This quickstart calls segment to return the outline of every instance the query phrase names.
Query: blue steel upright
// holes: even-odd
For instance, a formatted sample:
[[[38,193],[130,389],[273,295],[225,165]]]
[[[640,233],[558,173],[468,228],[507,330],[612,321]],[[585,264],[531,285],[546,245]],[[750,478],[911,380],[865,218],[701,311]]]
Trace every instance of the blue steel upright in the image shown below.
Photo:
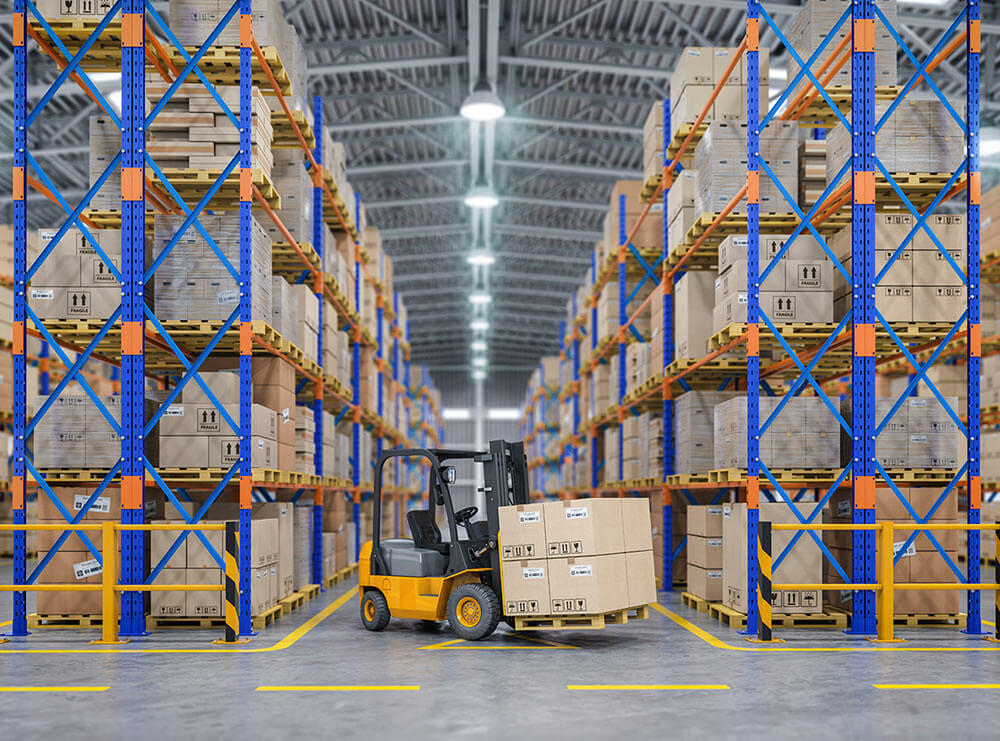
[[[967,46],[967,92],[966,101],[967,157],[966,161],[967,255],[966,273],[969,283],[967,293],[968,308],[967,377],[968,462],[967,479],[968,505],[967,520],[969,524],[980,524],[982,492],[980,462],[980,375],[981,371],[980,240],[981,179],[980,162],[980,70],[981,48],[981,13],[979,0],[966,0]],[[980,583],[980,535],[978,531],[968,531],[967,535],[968,559],[968,583]],[[977,634],[981,632],[981,592],[970,589],[967,593],[967,614],[966,633]]]
[[[852,521],[856,524],[873,524],[875,520],[875,351],[875,271],[874,267],[875,167],[874,31],[868,32],[875,24],[874,0],[856,0],[853,5],[852,44],[852,285],[852,358],[853,510]],[[874,583],[876,579],[875,540],[873,531],[855,531],[852,535],[852,578],[855,583]],[[856,591],[853,596],[851,634],[870,634],[875,632],[875,594],[869,591]]]
[[[573,316],[574,317],[572,351],[573,386],[572,395],[573,427],[573,441],[572,456],[574,468],[572,479],[575,487],[581,483],[576,481],[577,471],[577,464],[579,460],[579,446],[580,408],[579,404],[580,364],[580,349],[579,328],[576,323],[576,317],[579,310],[577,303],[577,294],[575,291],[572,296]]]
[[[252,182],[251,141],[252,119],[252,76],[251,58],[252,0],[241,0],[239,77],[240,83],[240,248],[239,252],[240,294],[240,386],[239,507],[240,635],[252,635],[251,583],[252,457],[251,435],[252,425],[252,269]]]
[[[14,290],[12,360],[14,380],[13,393],[13,450],[11,480],[13,513],[12,520],[15,525],[26,525],[25,446],[25,430],[27,418],[26,397],[26,282],[27,260],[26,167],[27,55],[25,43],[27,35],[26,0],[15,0],[12,27],[14,72],[13,109],[14,118],[12,196],[14,228]],[[13,531],[13,584],[26,584],[26,532]],[[27,635],[25,592],[13,592],[12,597],[12,623],[10,634],[16,636]]]
[[[663,161],[662,222],[663,261],[662,336],[662,432],[663,436],[662,453],[662,521],[661,526],[663,570],[662,588],[666,591],[673,591],[673,533],[672,490],[667,484],[667,477],[675,472],[674,441],[674,403],[672,397],[672,385],[667,381],[668,370],[674,359],[675,348],[674,344],[673,315],[674,281],[670,271],[668,258],[670,253],[667,203],[673,175],[667,153],[670,141],[671,119],[671,100],[663,100],[663,127],[662,150]]]
[[[596,495],[599,484],[598,474],[599,470],[598,453],[598,431],[596,427],[591,426],[589,442],[590,446],[589,457],[591,494]],[[595,292],[591,299],[591,347],[592,353],[596,351],[598,336],[598,300],[599,292]],[[597,279],[597,260],[596,253],[592,253],[591,260],[592,284],[596,289]],[[588,382],[590,386],[590,393],[588,394],[589,406],[593,408],[594,400],[593,368],[588,375]],[[589,421],[590,415],[589,408],[587,412]]]
[[[628,320],[627,297],[627,273],[626,254],[628,239],[626,224],[627,205],[625,194],[620,194],[618,206],[619,240],[617,259],[618,263],[618,322],[619,326],[618,359],[618,387],[615,391],[616,395],[618,433],[617,470],[617,482],[624,480],[623,464],[623,428],[624,414],[622,406],[626,392],[627,370],[627,357],[626,336],[624,327]],[[619,492],[623,497],[624,493],[620,488]]]
[[[121,429],[121,523],[141,525],[144,521],[144,337],[145,209],[143,176],[145,155],[145,29],[143,0],[123,0],[121,16],[122,29],[121,194],[121,273],[122,277],[121,318]],[[145,532],[121,532],[121,582],[125,584],[142,584],[145,579]],[[142,592],[126,591],[120,597],[120,635],[141,635],[145,632],[144,597]]]
[[[324,237],[323,169],[323,103],[321,97],[315,96],[313,100],[314,129],[316,142],[313,155],[316,165],[314,172],[312,234],[314,247],[319,255],[321,270],[314,275],[314,290],[318,303],[319,331],[317,349],[317,356],[320,367],[319,377],[316,383],[313,404],[314,428],[314,469],[316,476],[321,477],[321,483],[314,489],[312,515],[311,570],[313,584],[323,585],[323,488],[324,462],[323,458],[324,440],[323,410],[324,396],[323,364],[324,306],[322,269],[324,265],[323,245]]]
[[[757,633],[758,609],[756,597],[758,573],[757,550],[757,535],[759,515],[759,368],[759,227],[759,107],[759,1],[749,0],[746,36],[747,100],[747,242],[747,272],[748,276],[747,327],[747,475],[746,489],[747,507],[747,633],[753,635]]]
[[[359,322],[354,328],[354,340],[352,348],[352,397],[353,403],[352,446],[353,466],[352,471],[353,497],[352,512],[355,534],[355,562],[360,558],[360,537],[361,468],[360,451],[361,414],[360,373],[361,326]],[[361,266],[360,243],[356,241],[354,246],[355,308],[360,317],[361,305]],[[355,193],[355,224],[360,224],[360,197]]]

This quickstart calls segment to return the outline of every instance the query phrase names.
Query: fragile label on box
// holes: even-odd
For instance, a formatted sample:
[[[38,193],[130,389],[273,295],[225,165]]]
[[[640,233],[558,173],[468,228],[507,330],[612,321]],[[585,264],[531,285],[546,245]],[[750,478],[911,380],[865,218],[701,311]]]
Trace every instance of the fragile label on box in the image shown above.
[[[111,501],[110,497],[97,497],[90,506],[88,511],[98,513],[110,513],[111,509]],[[74,511],[80,511],[85,507],[91,496],[84,494],[78,494],[74,496]]]
[[[577,555],[582,553],[582,540],[571,541],[553,542],[548,543],[548,555],[551,556]]]
[[[214,407],[200,407],[196,409],[197,428],[197,432],[202,433],[211,433],[220,431],[221,416]]]
[[[571,613],[571,612],[582,613],[586,613],[586,599],[577,598],[575,599],[556,599],[552,600],[552,610],[554,614]]]
[[[102,573],[102,566],[100,562],[95,559],[85,561],[73,564],[75,578],[79,580]]]
[[[526,600],[514,601],[507,601],[505,611],[507,614],[524,613],[537,613],[540,609],[539,602],[536,600]]]
[[[502,558],[507,559],[532,558],[536,556],[534,544],[525,544],[521,545],[511,545],[502,547]]]

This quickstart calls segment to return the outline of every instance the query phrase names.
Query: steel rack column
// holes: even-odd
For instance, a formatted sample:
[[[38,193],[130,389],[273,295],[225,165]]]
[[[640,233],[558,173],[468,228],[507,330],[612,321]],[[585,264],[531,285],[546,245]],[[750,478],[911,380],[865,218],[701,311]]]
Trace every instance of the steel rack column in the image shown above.
[[[399,375],[401,346],[399,328],[399,293],[393,292],[393,321],[392,325],[393,351],[392,377],[393,381],[393,417],[398,430],[400,417],[399,412],[400,399],[399,388]],[[401,489],[400,483],[401,459],[397,456],[394,460],[394,481],[397,488]],[[400,519],[401,513],[397,511],[395,519],[394,530],[395,537],[399,537]],[[404,502],[402,495],[399,501]]]
[[[576,318],[578,310],[576,291],[572,296],[573,315],[574,319],[572,350],[573,385],[572,390],[573,429],[573,446],[572,455],[574,467],[572,479],[575,487],[577,484],[576,477],[579,458],[578,438],[580,422],[579,394],[580,374],[580,343]]]
[[[873,0],[857,0],[853,3],[852,44],[852,285],[852,408],[853,466],[852,474],[853,506],[852,521],[856,524],[873,524],[875,520],[875,383],[875,313],[874,226],[875,201],[874,188],[875,168],[874,33],[868,34],[864,30],[875,23]],[[872,583],[876,580],[874,531],[855,531],[852,535],[852,579],[857,583]],[[851,633],[870,634],[875,632],[875,594],[857,590],[853,595]]]
[[[617,481],[624,481],[623,442],[623,433],[624,411],[622,406],[626,391],[627,371],[626,373],[627,359],[625,325],[628,321],[626,275],[627,277],[626,254],[628,239],[625,222],[626,216],[626,197],[623,193],[619,198],[618,208],[619,236],[618,257],[618,318],[619,322],[618,337],[618,363],[617,416],[618,422]],[[619,487],[619,496],[624,497],[624,490]]]
[[[144,339],[145,207],[143,178],[145,159],[145,28],[143,0],[123,0],[121,8],[122,101],[121,122],[121,206],[122,210],[121,233],[121,367],[121,523],[126,524],[144,524],[144,385]],[[141,531],[125,531],[120,535],[121,563],[121,581],[125,584],[142,584],[145,579],[145,533]],[[120,636],[145,634],[144,596],[141,592],[125,591],[120,598]]]
[[[672,489],[667,486],[667,477],[675,472],[673,423],[674,409],[671,384],[667,380],[667,370],[674,360],[674,309],[673,292],[674,282],[669,269],[668,261],[664,258],[663,271],[662,340],[662,420],[663,442],[661,454],[662,462],[662,507],[663,511],[661,528],[663,569],[662,588],[666,591],[673,591],[673,534]],[[666,170],[671,166],[667,154],[670,141],[671,121],[671,100],[663,100],[663,125],[662,158],[663,165],[662,222],[663,255],[670,255],[667,203],[673,175]]]
[[[977,525],[981,520],[981,501],[982,497],[980,447],[981,424],[980,413],[980,375],[981,371],[980,242],[981,177],[980,166],[980,99],[981,13],[979,0],[966,0],[967,58],[966,130],[967,156],[966,162],[967,252],[968,301],[967,384],[968,455],[967,486],[968,500],[967,523]],[[980,583],[980,536],[978,531],[970,530],[967,534],[967,577],[970,584]],[[967,593],[967,619],[965,631],[971,634],[981,634],[981,592],[970,589]]]
[[[352,398],[354,406],[353,413],[352,436],[353,476],[352,475],[353,495],[352,515],[355,533],[355,561],[360,558],[360,536],[361,471],[360,450],[361,414],[360,381],[360,347],[362,338],[360,320],[355,324],[354,340],[352,351]],[[360,318],[361,304],[361,265],[360,242],[354,241],[355,309]],[[355,224],[360,224],[360,197],[355,193]]]
[[[14,299],[12,345],[12,361],[14,378],[13,395],[13,453],[11,479],[13,525],[26,525],[25,444],[25,429],[27,421],[26,356],[26,278],[27,264],[26,161],[27,55],[25,43],[27,32],[25,0],[15,0],[12,27],[14,71],[14,122],[12,196],[14,228]],[[26,531],[13,531],[13,584],[26,584]],[[12,597],[12,623],[10,635],[19,636],[28,635],[26,620],[26,592],[13,592]]]
[[[317,354],[320,367],[319,379],[315,385],[313,405],[314,427],[314,454],[315,474],[322,479],[324,472],[323,450],[324,446],[323,406],[324,402],[323,363],[324,305],[323,292],[324,288],[322,268],[324,264],[323,245],[324,214],[323,191],[323,105],[321,97],[315,96],[313,102],[315,145],[313,156],[316,163],[313,192],[313,243],[319,257],[321,269],[314,276],[314,289],[317,298],[320,333],[318,337]],[[314,489],[312,513],[311,571],[313,583],[323,586],[323,566],[324,560],[322,531],[323,523],[323,487],[322,483]]]
[[[753,635],[757,633],[758,607],[752,596],[756,594],[758,585],[757,536],[759,513],[759,310],[759,131],[757,123],[762,119],[759,115],[759,0],[748,0],[748,14],[746,35],[747,99],[747,242],[748,278],[747,327],[747,509],[747,634]]]
[[[410,377],[411,363],[409,353],[404,354],[403,377],[408,398],[410,398]],[[410,439],[411,443],[415,443],[415,438],[411,436],[412,412],[412,404],[405,405],[406,411],[406,425],[407,437]],[[407,343],[409,346],[410,334],[410,324],[408,319],[404,328],[404,335]],[[407,482],[411,477],[410,468],[407,466]]]
[[[376,411],[377,419],[374,458],[377,461],[383,450],[383,437],[385,432],[383,422],[383,359],[384,355],[383,348],[383,316],[384,310],[383,303],[384,299],[380,288],[377,284],[373,286],[376,296],[376,368],[377,386]]]
[[[39,394],[45,396],[49,394],[50,384],[50,350],[47,342],[43,341],[40,343],[39,356],[39,386],[38,390]]]
[[[591,496],[596,495],[599,484],[598,478],[599,466],[597,458],[598,449],[597,426],[590,426],[590,472]],[[591,301],[591,348],[592,354],[596,352],[597,344],[598,320],[598,292],[594,291]],[[592,283],[596,289],[597,281],[597,257],[595,252],[591,258]],[[594,403],[593,390],[593,369],[591,369],[588,378],[591,392],[588,396],[591,407]]]
[[[239,77],[240,83],[240,266],[240,402],[239,491],[240,635],[253,635],[251,619],[251,590],[252,464],[252,448],[251,441],[252,419],[252,264],[252,173],[251,169],[252,87],[252,0],[241,0]]]

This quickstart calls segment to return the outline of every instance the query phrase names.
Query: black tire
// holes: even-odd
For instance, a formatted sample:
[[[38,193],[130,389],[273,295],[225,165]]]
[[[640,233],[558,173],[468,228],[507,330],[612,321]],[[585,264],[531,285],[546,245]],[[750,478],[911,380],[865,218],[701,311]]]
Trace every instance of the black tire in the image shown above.
[[[480,640],[489,636],[495,631],[501,616],[500,602],[494,591],[484,584],[463,584],[454,589],[448,600],[447,613],[448,622],[455,633],[465,640]]]
[[[382,593],[376,590],[370,590],[364,594],[361,603],[361,619],[364,627],[370,631],[382,631],[388,626],[390,619],[390,613],[386,598]]]
[[[420,630],[424,632],[438,632],[440,624],[436,621],[430,620],[420,620],[418,624]]]

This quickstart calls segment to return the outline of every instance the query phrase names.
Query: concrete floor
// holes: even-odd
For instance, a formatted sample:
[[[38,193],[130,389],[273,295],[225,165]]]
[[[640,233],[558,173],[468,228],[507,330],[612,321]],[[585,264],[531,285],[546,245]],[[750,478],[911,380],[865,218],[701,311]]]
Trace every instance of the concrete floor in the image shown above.
[[[754,648],[736,633],[679,604],[678,595],[664,594],[651,619],[591,632],[545,632],[522,638],[506,631],[481,644],[459,643],[446,628],[428,632],[407,621],[394,621],[382,635],[363,631],[349,585],[340,585],[235,651],[210,646],[216,632],[170,631],[135,640],[119,650],[86,645],[96,632],[47,630],[0,645],[0,688],[54,686],[108,687],[103,692],[0,692],[3,737],[113,738],[140,731],[144,738],[262,738],[270,730],[280,737],[438,739],[444,737],[554,739],[737,737],[800,738],[997,738],[996,717],[1000,705],[1000,646],[964,636],[952,627],[902,631],[909,643],[884,648],[831,631],[784,631],[788,642],[776,648]],[[569,689],[568,685],[724,685],[728,689]],[[400,686],[420,689],[259,691],[260,686]],[[876,689],[873,684],[994,684],[994,688]],[[9,619],[10,596],[0,595],[0,624]],[[11,583],[10,560],[0,563],[0,583]]]

